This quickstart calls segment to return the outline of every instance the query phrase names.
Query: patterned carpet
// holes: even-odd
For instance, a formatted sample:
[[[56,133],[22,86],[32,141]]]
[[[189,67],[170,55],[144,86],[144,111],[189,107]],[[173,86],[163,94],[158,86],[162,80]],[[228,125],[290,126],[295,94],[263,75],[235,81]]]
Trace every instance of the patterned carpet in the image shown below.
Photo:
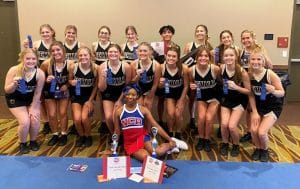
[[[68,144],[63,147],[55,146],[51,147],[47,146],[47,142],[51,139],[51,135],[47,135],[39,134],[38,141],[41,145],[41,149],[35,152],[31,151],[27,156],[41,156],[64,157],[102,157],[110,154],[109,134],[98,134],[97,132],[99,123],[94,122],[92,132],[94,144],[89,148],[81,148],[75,147],[76,135],[68,135]],[[300,162],[300,126],[275,125],[271,130],[269,135],[270,139],[269,145],[270,157],[270,162],[286,162],[291,163],[296,162]],[[164,159],[194,160],[209,161],[241,161],[246,162],[251,161],[251,155],[253,151],[253,145],[250,143],[245,143],[241,144],[241,152],[239,156],[235,158],[230,156],[226,157],[220,156],[218,146],[221,140],[217,138],[215,134],[212,137],[212,151],[208,153],[204,151],[199,152],[195,150],[195,145],[198,140],[192,133],[190,130],[186,130],[182,135],[189,145],[189,151],[182,151],[178,154],[167,155]],[[16,120],[10,119],[0,119],[0,155],[20,155],[18,147],[19,147],[17,133],[17,124]],[[244,126],[240,124],[239,128],[242,135],[244,131]],[[123,154],[123,150],[119,146],[119,154]],[[217,124],[213,129],[217,130]],[[72,125],[70,121],[68,125]]]

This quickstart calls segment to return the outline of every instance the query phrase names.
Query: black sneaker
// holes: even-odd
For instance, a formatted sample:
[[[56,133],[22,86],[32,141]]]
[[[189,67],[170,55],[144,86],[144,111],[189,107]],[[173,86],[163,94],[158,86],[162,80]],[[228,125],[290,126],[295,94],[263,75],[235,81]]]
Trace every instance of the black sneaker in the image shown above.
[[[106,123],[105,122],[101,122],[101,123],[98,129],[98,133],[107,134],[111,132],[109,130]]]
[[[30,141],[29,146],[30,150],[34,151],[38,151],[40,147],[36,141]]]
[[[210,140],[208,139],[204,139],[204,149],[206,152],[210,152],[211,151]]]
[[[239,154],[239,145],[237,144],[233,144],[232,149],[230,155],[233,157],[237,157]]]
[[[59,136],[57,135],[53,135],[51,139],[49,140],[48,145],[49,146],[53,146],[58,142]]]
[[[263,162],[268,162],[269,160],[269,154],[268,150],[261,149],[260,152],[260,161]]]
[[[240,138],[240,141],[241,143],[251,141],[251,137],[252,139],[251,134],[250,132],[247,132],[245,135]]]
[[[80,147],[84,145],[85,143],[85,136],[78,136],[80,137],[76,140],[75,145],[75,147]]]
[[[44,134],[48,134],[49,133],[51,129],[50,128],[49,122],[45,122],[44,125],[43,129],[42,130],[43,135]]]
[[[229,144],[227,143],[221,143],[220,152],[221,155],[224,156],[228,156],[228,154]]]
[[[252,157],[251,155],[253,161],[258,161],[260,158],[260,152],[261,150],[257,148],[256,147],[252,155]]]
[[[63,146],[67,144],[67,135],[61,135],[59,139],[58,147],[59,146]]]
[[[78,135],[78,132],[77,132],[75,124],[73,123],[71,127],[69,128],[68,133],[69,134]]]
[[[221,127],[219,125],[217,132],[217,136],[218,138],[222,138],[221,131]]]
[[[27,143],[20,143],[19,150],[20,148],[20,152],[21,154],[25,154],[29,153],[30,150],[28,146],[27,147]]]
[[[196,148],[197,151],[199,151],[203,150],[204,146],[204,140],[206,139],[200,138],[199,139],[198,143],[197,143],[195,148]]]
[[[93,146],[92,145],[93,141],[92,136],[87,136],[85,140],[84,146],[87,147]]]

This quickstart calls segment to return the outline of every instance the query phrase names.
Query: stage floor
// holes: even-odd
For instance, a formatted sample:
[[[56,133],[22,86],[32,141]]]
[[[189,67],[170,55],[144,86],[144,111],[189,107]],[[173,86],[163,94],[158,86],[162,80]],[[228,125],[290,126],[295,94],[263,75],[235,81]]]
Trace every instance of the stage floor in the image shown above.
[[[162,184],[152,184],[136,183],[127,179],[117,179],[104,183],[98,183],[96,178],[98,174],[102,173],[102,158],[80,158],[58,157],[44,157],[0,156],[0,188],[28,188],[32,189],[39,188],[47,189],[60,188],[70,188],[74,189],[89,188],[87,189],[99,188],[120,189],[120,187],[133,189],[150,188],[166,188],[170,189],[193,188],[221,188],[225,189],[240,188],[270,189],[281,188],[299,188],[300,164],[296,163],[259,163],[237,162],[214,162],[196,161],[168,160],[167,163],[172,166],[178,168],[178,171],[168,179],[164,178]],[[84,164],[88,165],[87,171],[81,173],[69,171],[67,169],[71,163]],[[131,166],[142,166],[139,162],[131,159]]]

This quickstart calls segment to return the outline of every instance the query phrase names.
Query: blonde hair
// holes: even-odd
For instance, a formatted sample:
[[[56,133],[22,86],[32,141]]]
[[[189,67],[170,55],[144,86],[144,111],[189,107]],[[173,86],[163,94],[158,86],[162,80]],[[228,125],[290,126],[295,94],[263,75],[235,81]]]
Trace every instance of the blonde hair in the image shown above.
[[[59,46],[59,48],[61,48],[63,52],[63,56],[65,59],[66,51],[65,53],[65,48],[62,42],[59,41],[55,41],[50,45],[49,50],[49,55],[50,55],[48,67],[48,74],[50,75],[54,74],[52,72],[53,65],[54,67],[55,62],[54,58],[52,54],[52,50],[53,46]]]
[[[56,34],[54,29],[48,24],[44,24],[40,26],[39,31],[41,34],[42,29],[45,28],[49,29],[53,34],[52,36],[53,40],[55,40]]]
[[[31,48],[27,48],[25,49],[19,53],[18,63],[17,68],[17,76],[19,77],[23,77],[24,75],[25,68],[24,63],[24,59],[25,55],[29,53],[33,53],[36,57],[38,61],[38,56],[36,50]]]
[[[262,57],[263,64],[263,68],[264,67],[266,63],[266,59],[263,51],[261,48],[255,48],[252,52],[249,57],[249,62],[251,59],[251,57],[258,54],[259,55]],[[248,70],[249,77],[252,78],[253,78],[253,69],[251,65],[251,63]]]
[[[79,52],[83,50],[86,50],[90,56],[90,68],[94,75],[95,77],[97,74],[97,70],[95,64],[92,60],[93,60],[93,54],[91,50],[89,50],[91,49],[85,46],[83,46],[79,48],[77,52],[77,57],[79,60]],[[78,63],[80,63],[79,61]]]
[[[241,33],[241,37],[242,39],[242,35],[245,33],[249,33],[251,37],[252,38],[254,43],[252,44],[251,45],[251,50],[253,50],[257,48],[262,48],[262,45],[258,43],[256,39],[256,35],[253,31],[247,30],[243,30]]]
[[[64,32],[66,36],[67,31],[73,29],[75,32],[77,37],[77,27],[74,25],[67,25]]]

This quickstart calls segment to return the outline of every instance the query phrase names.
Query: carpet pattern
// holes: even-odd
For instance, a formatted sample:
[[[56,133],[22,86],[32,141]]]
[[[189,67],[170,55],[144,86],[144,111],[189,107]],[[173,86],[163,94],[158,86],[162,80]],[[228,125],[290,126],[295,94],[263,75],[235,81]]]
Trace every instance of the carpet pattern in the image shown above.
[[[76,135],[69,135],[67,145],[62,147],[56,145],[52,147],[46,146],[51,137],[51,134],[45,135],[40,133],[38,137],[38,141],[41,146],[41,150],[34,152],[34,151],[22,156],[40,156],[63,157],[102,157],[110,155],[110,138],[109,134],[99,134],[98,131],[99,122],[93,122],[92,134],[93,140],[93,144],[90,148],[75,147]],[[300,162],[300,126],[275,125],[269,134],[269,142],[270,162],[285,162],[289,163]],[[199,151],[195,150],[195,145],[198,141],[197,137],[191,129],[186,129],[182,134],[183,139],[189,144],[189,151],[182,151],[178,154],[173,154],[163,157],[163,159],[176,160],[188,160],[211,161],[226,161],[247,162],[251,161],[251,155],[253,151],[253,145],[248,142],[241,144],[241,152],[238,157],[222,156],[219,153],[219,146],[221,139],[217,138],[215,132],[212,137],[212,152]],[[12,119],[0,119],[0,155],[21,155],[19,152],[19,148],[17,132],[18,125],[16,120]],[[239,125],[241,136],[244,131],[245,125]],[[118,151],[120,155],[124,154],[123,149],[119,146]],[[214,125],[214,131],[217,131],[218,125]],[[69,125],[73,124],[70,121]]]

